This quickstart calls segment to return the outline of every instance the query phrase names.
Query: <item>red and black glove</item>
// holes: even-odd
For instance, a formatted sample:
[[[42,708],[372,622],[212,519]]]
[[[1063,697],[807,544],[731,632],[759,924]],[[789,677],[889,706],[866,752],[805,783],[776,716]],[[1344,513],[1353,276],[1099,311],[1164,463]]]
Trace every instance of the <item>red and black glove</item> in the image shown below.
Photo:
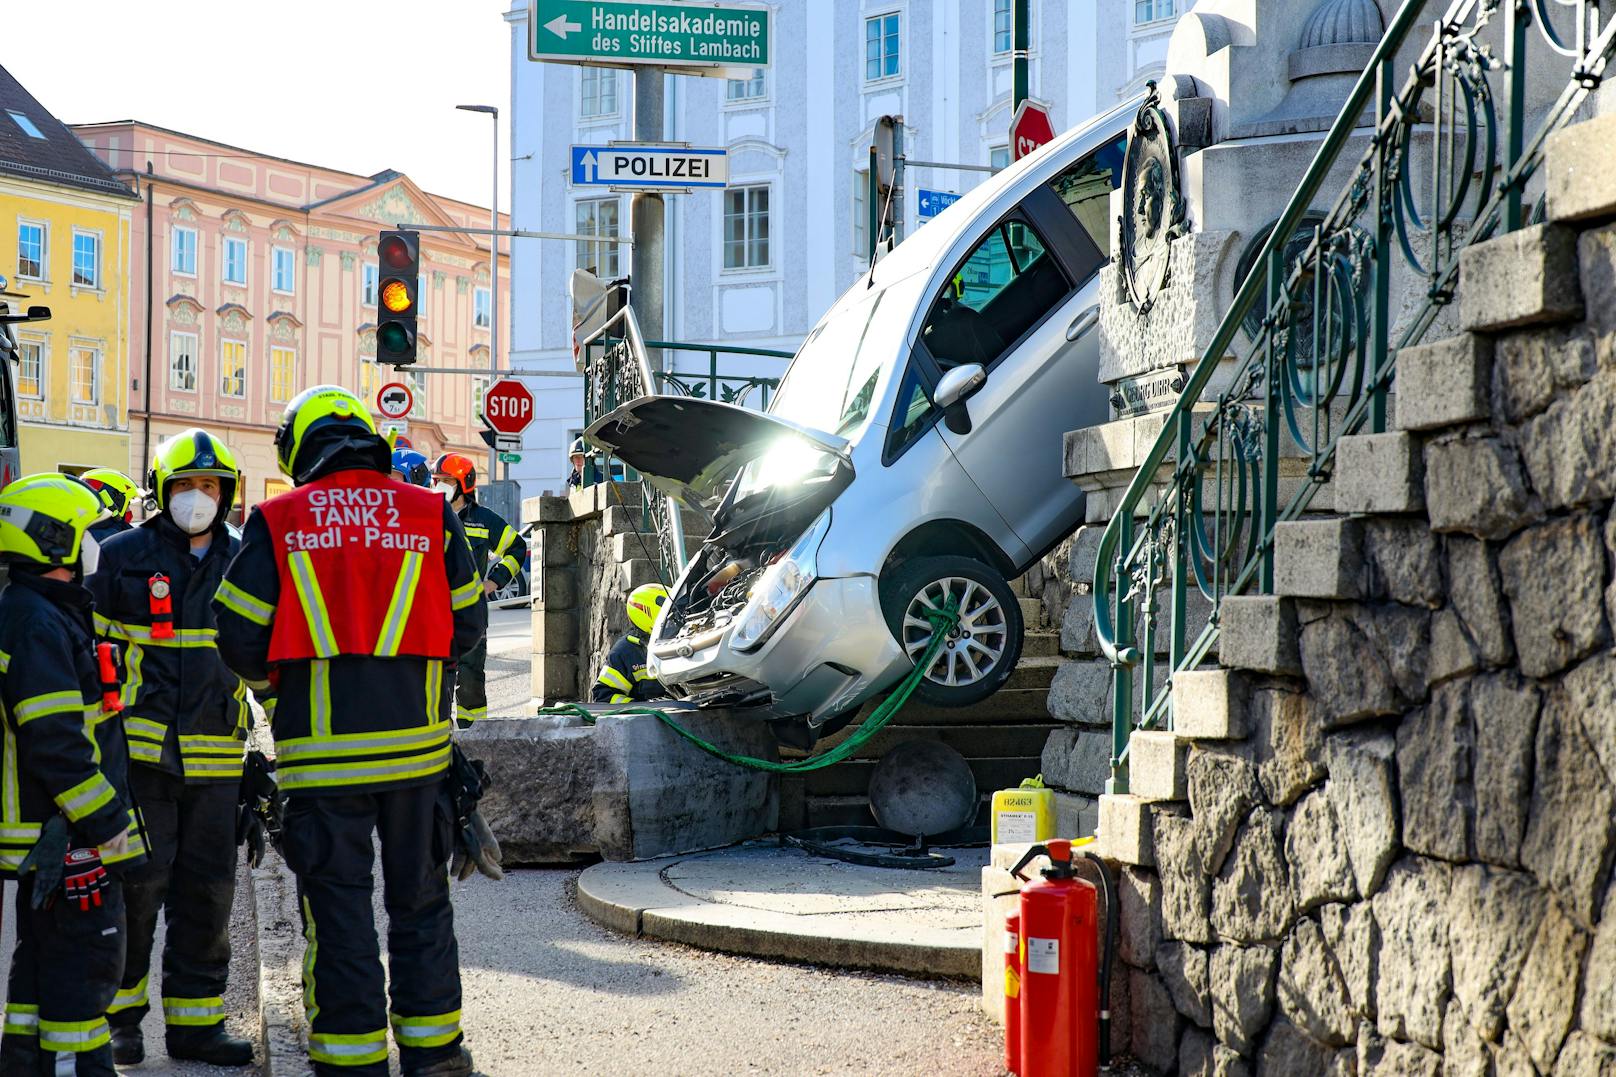
[[[77,901],[80,911],[86,911],[93,905],[99,907],[102,903],[101,891],[110,886],[111,881],[102,864],[98,850],[92,847],[69,850],[64,861],[63,889],[69,901]]]

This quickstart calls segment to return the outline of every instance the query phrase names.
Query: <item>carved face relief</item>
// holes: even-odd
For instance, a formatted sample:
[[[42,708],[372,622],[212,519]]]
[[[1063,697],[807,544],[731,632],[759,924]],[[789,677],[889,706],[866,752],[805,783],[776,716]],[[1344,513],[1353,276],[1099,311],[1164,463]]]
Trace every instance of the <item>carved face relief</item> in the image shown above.
[[[1179,189],[1176,149],[1153,82],[1148,97],[1138,112],[1128,142],[1124,165],[1120,263],[1129,297],[1140,314],[1149,312],[1157,293],[1166,286],[1171,241],[1184,232],[1185,209]]]

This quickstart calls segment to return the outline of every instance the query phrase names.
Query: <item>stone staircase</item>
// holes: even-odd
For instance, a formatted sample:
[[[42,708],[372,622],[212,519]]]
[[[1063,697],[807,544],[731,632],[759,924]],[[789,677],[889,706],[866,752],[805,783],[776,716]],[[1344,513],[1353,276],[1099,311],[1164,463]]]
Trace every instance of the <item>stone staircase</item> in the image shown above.
[[[913,699],[879,734],[859,749],[851,759],[821,770],[782,777],[780,830],[787,832],[808,827],[844,825],[874,825],[866,791],[879,758],[902,741],[920,739],[939,740],[961,752],[970,764],[982,803],[977,822],[986,823],[988,803],[994,791],[1014,786],[1040,772],[1043,747],[1055,725],[1048,712],[1048,691],[1060,663],[1058,630],[1050,624],[1041,601],[1029,595],[1025,578],[1015,584],[1026,628],[1021,661],[1004,688],[985,701],[964,709],[938,708]],[[872,702],[842,731],[820,741],[813,750],[817,753],[846,739],[875,707]],[[782,750],[782,758],[801,758],[804,753]]]
[[[1589,1075],[1616,1071],[1616,581],[1616,187],[1616,116],[1573,126],[1547,143],[1547,222],[1472,247],[1461,254],[1458,333],[1398,355],[1396,430],[1344,438],[1334,464],[1334,516],[1279,524],[1275,544],[1275,594],[1226,598],[1220,609],[1220,667],[1175,674],[1173,728],[1130,735],[1130,793],[1100,797],[1098,849],[1121,867],[1123,988],[1133,1056],[1159,1073]]]

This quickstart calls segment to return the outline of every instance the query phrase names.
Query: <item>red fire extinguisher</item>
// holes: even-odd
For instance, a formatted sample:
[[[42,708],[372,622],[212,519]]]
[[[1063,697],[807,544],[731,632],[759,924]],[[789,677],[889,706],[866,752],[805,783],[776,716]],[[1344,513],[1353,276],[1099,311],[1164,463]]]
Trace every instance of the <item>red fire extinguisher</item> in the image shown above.
[[[1018,907],[1008,913],[1006,919],[1005,944],[1004,991],[1005,1040],[1004,1065],[1009,1072],[1019,1074],[1021,1069],[1021,1008],[1020,997],[1021,975],[1020,913]]]
[[[1026,883],[1020,891],[1020,1026],[1019,1077],[1094,1077],[1109,1060],[1109,1031],[1108,990],[1116,925],[1115,893],[1104,865],[1091,851],[1083,851],[1097,866],[1106,897],[1105,937],[1103,951],[1096,936],[1099,922],[1097,889],[1075,873],[1071,841],[1055,840],[1031,848],[1011,872]],[[1037,880],[1028,881],[1022,870],[1039,855],[1052,861]]]

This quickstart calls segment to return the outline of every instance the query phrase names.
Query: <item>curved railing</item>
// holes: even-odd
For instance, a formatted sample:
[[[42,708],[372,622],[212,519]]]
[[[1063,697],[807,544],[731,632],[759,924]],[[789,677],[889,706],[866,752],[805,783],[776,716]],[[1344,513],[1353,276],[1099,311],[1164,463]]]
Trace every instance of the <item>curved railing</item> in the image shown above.
[[[1097,636],[1112,667],[1112,792],[1126,792],[1129,734],[1171,720],[1171,677],[1158,690],[1155,675],[1160,593],[1168,591],[1169,670],[1192,669],[1207,656],[1218,634],[1218,605],[1227,594],[1272,591],[1275,527],[1301,514],[1331,474],[1337,442],[1347,433],[1384,431],[1396,352],[1420,341],[1455,295],[1462,249],[1523,226],[1527,185],[1542,162],[1544,142],[1599,84],[1616,45],[1616,21],[1601,26],[1598,0],[1452,0],[1437,20],[1430,0],[1405,0],[1274,227],[1098,544],[1094,594]],[[1298,254],[1293,239],[1353,136],[1371,143]],[[1566,85],[1530,130],[1525,108],[1529,44],[1534,62],[1564,62]],[[1397,259],[1425,290],[1423,302],[1393,330],[1391,276]],[[1191,581],[1211,603],[1211,617],[1192,639],[1185,619]],[[1430,34],[1399,86],[1395,56],[1418,29]],[[1214,372],[1232,355],[1234,379],[1215,399],[1201,401]],[[1171,455],[1172,473],[1154,505],[1144,505]],[[1281,454],[1293,465],[1294,490],[1281,497]],[[1373,129],[1357,127],[1372,108]]]

